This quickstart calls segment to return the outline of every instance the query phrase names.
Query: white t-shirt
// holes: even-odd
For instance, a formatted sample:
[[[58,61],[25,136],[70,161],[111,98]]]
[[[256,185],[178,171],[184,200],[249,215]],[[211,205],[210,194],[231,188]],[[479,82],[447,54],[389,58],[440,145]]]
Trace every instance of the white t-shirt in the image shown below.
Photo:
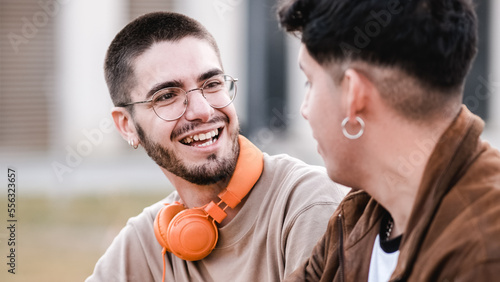
[[[392,274],[396,267],[399,255],[399,250],[392,252],[387,252],[382,249],[380,238],[378,234],[375,240],[371,258],[368,280],[368,282],[388,282]]]

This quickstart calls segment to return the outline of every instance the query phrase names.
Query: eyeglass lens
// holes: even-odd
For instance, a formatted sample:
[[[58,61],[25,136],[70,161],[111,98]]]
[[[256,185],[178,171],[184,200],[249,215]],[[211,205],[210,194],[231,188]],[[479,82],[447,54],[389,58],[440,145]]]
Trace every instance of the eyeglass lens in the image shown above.
[[[188,103],[186,91],[181,88],[174,87],[170,87],[159,90],[155,93],[152,99],[153,108],[156,114],[161,118],[165,120],[174,120],[179,118],[183,115],[187,108]],[[201,88],[203,95],[209,104],[214,108],[223,108],[230,104],[234,99],[236,92],[236,88],[234,79],[228,75],[219,75],[206,80]]]

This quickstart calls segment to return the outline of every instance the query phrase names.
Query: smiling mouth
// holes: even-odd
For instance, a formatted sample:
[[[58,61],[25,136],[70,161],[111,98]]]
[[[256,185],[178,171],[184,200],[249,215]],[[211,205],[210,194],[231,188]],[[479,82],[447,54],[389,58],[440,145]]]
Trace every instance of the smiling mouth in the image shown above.
[[[187,146],[198,147],[203,147],[211,145],[217,141],[219,136],[219,134],[222,130],[222,127],[211,131],[194,135],[183,138],[180,142],[181,143]]]

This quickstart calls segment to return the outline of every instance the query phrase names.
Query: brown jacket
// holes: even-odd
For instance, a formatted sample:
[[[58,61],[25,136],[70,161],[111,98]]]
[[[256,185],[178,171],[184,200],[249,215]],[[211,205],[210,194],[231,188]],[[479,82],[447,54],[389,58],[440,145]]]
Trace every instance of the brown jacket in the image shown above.
[[[498,281],[500,277],[500,152],[479,139],[483,126],[482,121],[463,107],[460,114],[440,138],[427,164],[409,221],[401,242],[399,259],[390,281]],[[383,207],[363,191],[355,191],[348,194],[330,220],[327,231],[315,247],[310,258],[286,280],[289,281],[367,281],[371,254],[375,238],[379,231],[380,220],[385,211]]]

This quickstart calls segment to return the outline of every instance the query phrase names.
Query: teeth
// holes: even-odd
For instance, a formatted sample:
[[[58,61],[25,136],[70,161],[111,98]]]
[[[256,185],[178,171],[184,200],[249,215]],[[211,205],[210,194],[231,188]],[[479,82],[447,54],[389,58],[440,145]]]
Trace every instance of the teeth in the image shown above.
[[[213,144],[213,140],[211,139],[207,142],[196,146],[199,147],[203,147]]]
[[[210,138],[209,142],[208,142],[198,145],[199,146],[207,146],[212,144],[214,142],[210,139],[212,138],[219,135],[218,129],[216,129],[209,132],[195,135],[184,138],[184,139],[180,141],[185,144],[189,144],[193,142],[194,141],[202,141]]]

